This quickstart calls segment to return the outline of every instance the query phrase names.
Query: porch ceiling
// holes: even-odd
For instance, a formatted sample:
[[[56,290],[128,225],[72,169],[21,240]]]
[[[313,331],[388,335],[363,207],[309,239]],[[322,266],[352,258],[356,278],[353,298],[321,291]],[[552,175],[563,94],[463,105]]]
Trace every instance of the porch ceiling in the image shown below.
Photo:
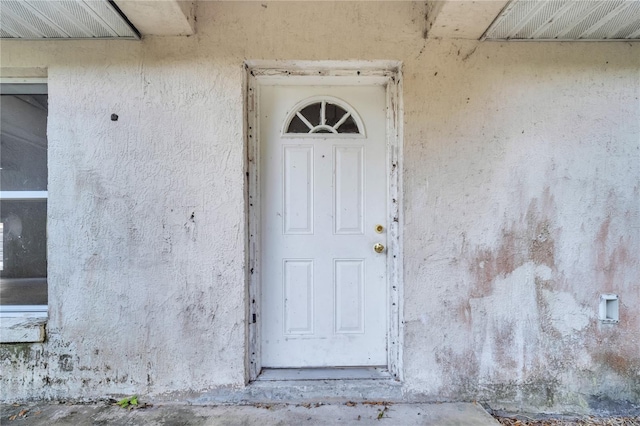
[[[138,39],[143,35],[190,35],[194,33],[194,1],[160,0],[0,0],[0,38],[25,40],[42,39]]]
[[[427,29],[424,36],[428,38],[486,40],[627,40],[640,39],[640,0],[428,0],[427,5]],[[137,39],[145,35],[162,35],[175,36],[195,34],[195,0],[0,0],[0,38],[21,39],[94,38]],[[376,7],[372,0],[371,7]]]
[[[487,31],[485,39],[508,40],[618,40],[640,39],[640,0],[562,0],[546,1],[512,0]]]
[[[81,0],[59,1],[33,0],[0,0],[0,38],[11,39],[62,39],[95,38],[99,39],[110,38],[139,39],[139,33],[131,26],[113,3],[107,0]]]
[[[625,40],[640,39],[640,0],[482,0],[478,1],[460,0],[433,0],[428,3],[427,19],[428,23],[427,38],[485,39],[490,40],[548,40],[552,41],[597,40]]]

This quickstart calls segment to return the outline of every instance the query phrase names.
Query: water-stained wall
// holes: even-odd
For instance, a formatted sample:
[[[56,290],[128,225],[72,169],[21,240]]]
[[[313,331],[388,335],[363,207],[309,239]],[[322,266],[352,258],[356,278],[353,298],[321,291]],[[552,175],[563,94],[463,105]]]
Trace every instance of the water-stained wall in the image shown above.
[[[404,242],[403,371],[406,396],[430,400],[488,400],[493,406],[554,411],[628,407],[640,400],[640,181],[640,45],[632,43],[497,43],[424,39],[424,3],[280,2],[199,2],[197,35],[183,38],[152,37],[139,42],[2,42],[2,67],[47,67],[49,79],[49,319],[45,344],[1,346],[2,398],[91,398],[124,393],[158,394],[243,386],[245,378],[246,233],[243,122],[243,62],[248,59],[315,60],[402,60],[404,84]],[[620,323],[604,325],[598,321],[599,295],[612,292],[620,295]]]

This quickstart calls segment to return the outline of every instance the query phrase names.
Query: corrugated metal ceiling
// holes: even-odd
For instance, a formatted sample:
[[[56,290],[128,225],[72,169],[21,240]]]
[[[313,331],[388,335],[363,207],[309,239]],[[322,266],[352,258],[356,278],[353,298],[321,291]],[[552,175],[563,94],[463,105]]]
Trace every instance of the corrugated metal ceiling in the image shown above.
[[[484,38],[488,40],[623,40],[640,39],[640,0],[511,0],[486,32]],[[77,38],[140,39],[139,33],[129,22],[112,0],[0,0],[0,38],[11,39],[73,39]]]
[[[623,40],[640,39],[640,0],[512,0],[489,28],[484,37],[489,40]]]
[[[103,0],[0,0],[0,38],[11,39],[62,39],[95,38],[114,39],[112,38],[140,39],[139,33],[125,18],[112,1]]]

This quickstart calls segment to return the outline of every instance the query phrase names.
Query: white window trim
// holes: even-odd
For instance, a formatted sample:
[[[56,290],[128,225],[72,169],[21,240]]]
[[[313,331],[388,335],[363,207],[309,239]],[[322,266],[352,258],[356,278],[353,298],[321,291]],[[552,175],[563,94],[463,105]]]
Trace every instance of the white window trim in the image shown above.
[[[48,191],[0,191],[0,200],[7,201],[25,200],[29,200],[40,201],[48,199]]]
[[[0,305],[0,343],[24,343],[43,342],[45,338],[46,321],[48,317],[48,305]],[[0,191],[0,201],[30,200],[35,201],[43,201],[48,199],[48,191]],[[0,78],[0,84],[27,84],[31,85],[36,84],[48,84],[48,78]],[[0,235],[0,244],[2,239]]]
[[[0,84],[48,84],[48,79],[44,78],[16,77],[0,77]]]
[[[48,309],[48,305],[5,305],[0,307],[0,318],[17,317],[42,318],[47,318]]]
[[[335,133],[331,134],[331,138],[342,138],[361,139],[366,138],[365,126],[357,111],[347,102],[339,98],[331,96],[313,96],[297,103],[291,110],[283,123],[280,136],[288,138],[327,138],[329,134],[315,133],[290,133],[287,131],[294,117],[305,108],[316,103],[325,102],[334,104],[340,107],[350,114],[350,116],[354,121],[358,127],[359,133]]]

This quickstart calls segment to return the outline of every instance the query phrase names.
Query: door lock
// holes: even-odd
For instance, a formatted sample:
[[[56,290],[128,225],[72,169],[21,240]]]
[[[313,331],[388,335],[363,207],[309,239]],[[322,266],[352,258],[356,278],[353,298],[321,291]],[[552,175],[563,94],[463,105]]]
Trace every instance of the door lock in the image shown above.
[[[383,225],[378,224],[378,225],[374,226],[376,227],[374,228],[376,233],[381,233],[385,230],[384,229]]]
[[[376,243],[373,247],[374,251],[377,253],[382,253],[384,250],[384,245],[380,243]]]

